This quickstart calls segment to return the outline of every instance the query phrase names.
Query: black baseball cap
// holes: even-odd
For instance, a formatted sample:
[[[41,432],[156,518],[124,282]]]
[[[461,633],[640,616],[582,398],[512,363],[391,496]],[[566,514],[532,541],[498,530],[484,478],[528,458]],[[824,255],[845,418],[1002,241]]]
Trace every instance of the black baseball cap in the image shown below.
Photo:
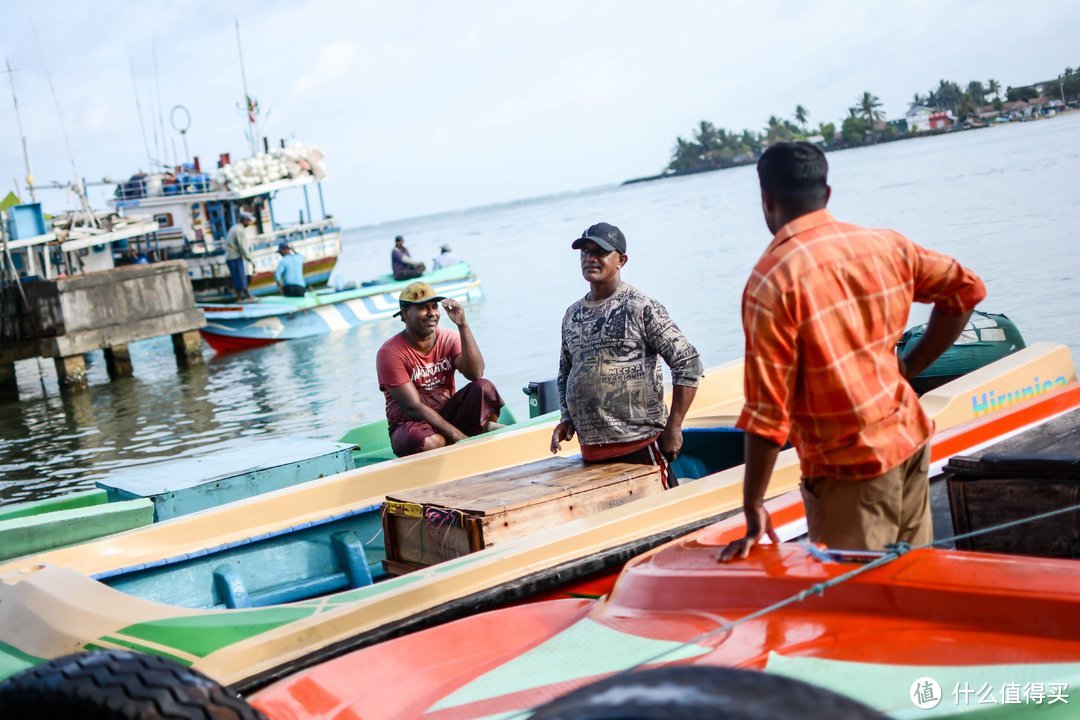
[[[613,225],[605,222],[601,222],[591,226],[582,233],[581,237],[574,240],[571,247],[575,249],[580,249],[585,241],[591,240],[606,251],[617,251],[621,254],[626,254],[626,240],[621,230]]]

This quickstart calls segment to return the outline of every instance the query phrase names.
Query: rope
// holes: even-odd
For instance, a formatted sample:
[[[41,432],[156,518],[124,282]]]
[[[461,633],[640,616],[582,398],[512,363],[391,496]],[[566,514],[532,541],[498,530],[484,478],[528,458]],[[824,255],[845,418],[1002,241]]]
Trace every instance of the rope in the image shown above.
[[[817,583],[795,594],[740,618],[724,623],[718,627],[614,673],[611,677],[629,674],[645,666],[654,664],[667,657],[692,645],[699,644],[712,638],[729,632],[740,625],[760,618],[790,605],[796,604],[816,595],[821,596],[826,591],[865,573],[883,566],[916,549],[925,549],[981,535],[1080,510],[1080,503],[1068,507],[1042,513],[957,535],[914,547],[904,541],[887,545],[884,555],[862,566],[824,582]],[[505,720],[514,720],[525,717],[536,708],[531,708],[508,716]]]
[[[980,529],[931,542],[921,547],[926,548],[947,544],[955,544],[955,540],[963,540],[1036,521],[1080,510],[1080,503],[1074,505],[999,524],[994,526]]]
[[[713,630],[709,631],[625,669],[622,673],[632,672],[646,665],[652,664],[677,651],[728,632],[740,625],[817,595],[823,595],[826,590],[835,587],[871,570],[880,568],[914,549],[927,549],[935,546],[953,544],[957,541],[971,538],[1080,510],[1080,503],[1074,505],[1030,516],[934,541],[915,547],[903,542],[886,545],[886,551],[884,555],[865,565],[826,581],[812,585],[808,588],[778,602],[735,620],[728,622]]]
[[[826,581],[814,584],[796,594],[735,620],[727,622],[720,626],[622,670],[619,674],[629,673],[648,665],[654,664],[666,657],[691,645],[699,644],[712,638],[729,632],[740,625],[752,621],[783,608],[803,601],[815,595],[820,596],[826,591],[860,575],[888,564],[913,549],[908,543],[897,543],[886,546],[886,553],[881,557],[865,565]]]

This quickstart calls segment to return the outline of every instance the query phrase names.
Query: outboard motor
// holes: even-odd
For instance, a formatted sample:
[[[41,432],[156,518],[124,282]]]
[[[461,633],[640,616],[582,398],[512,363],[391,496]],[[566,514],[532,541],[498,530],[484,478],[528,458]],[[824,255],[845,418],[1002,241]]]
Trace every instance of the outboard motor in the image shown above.
[[[530,381],[523,391],[529,398],[529,408],[530,418],[559,410],[559,400],[557,382],[556,378],[543,381]]]

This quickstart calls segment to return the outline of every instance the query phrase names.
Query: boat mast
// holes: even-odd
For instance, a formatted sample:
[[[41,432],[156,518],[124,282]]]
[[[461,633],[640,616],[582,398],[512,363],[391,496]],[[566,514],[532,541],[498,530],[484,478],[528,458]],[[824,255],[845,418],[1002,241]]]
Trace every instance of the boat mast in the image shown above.
[[[160,81],[156,51],[156,37],[152,49],[155,92],[161,141],[160,152],[158,158],[159,164],[164,167],[168,165],[168,149],[166,143],[166,137],[164,129],[164,123],[160,89]],[[174,152],[174,166],[175,164],[175,150]]]
[[[17,126],[20,138],[26,174],[25,181],[30,197],[30,202],[36,202],[36,198],[33,187],[33,179],[28,150],[28,146],[21,122],[21,118],[13,78],[13,74],[15,71],[11,66],[9,61],[5,58],[6,73],[8,74],[14,107]]]
[[[136,79],[135,68],[130,47],[129,45],[128,50],[129,69],[131,74],[135,103],[141,131],[142,139],[147,156],[148,164],[147,168],[149,173],[155,169],[147,138],[145,122],[142,114],[140,98]]]
[[[96,228],[100,227],[100,223],[90,204],[86,191],[85,180],[78,171],[57,94],[51,78],[51,74],[34,24],[31,22],[32,33],[38,50],[48,87],[54,103],[62,135],[73,173],[73,179],[68,186],[78,199],[85,215],[89,226]]]
[[[250,143],[251,155],[253,158],[257,153],[257,139],[254,101],[249,95],[241,43],[238,17],[234,16],[236,36],[244,98],[244,107],[248,126],[246,132]]]

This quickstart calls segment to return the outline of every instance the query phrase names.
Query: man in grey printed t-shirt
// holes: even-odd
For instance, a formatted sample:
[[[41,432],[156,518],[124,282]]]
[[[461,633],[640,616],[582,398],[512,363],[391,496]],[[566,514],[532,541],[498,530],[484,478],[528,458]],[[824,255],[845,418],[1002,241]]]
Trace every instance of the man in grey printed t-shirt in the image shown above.
[[[590,286],[589,294],[569,307],[562,321],[562,340],[558,384],[562,418],[552,434],[551,452],[578,433],[584,462],[632,462],[660,466],[665,488],[678,484],[669,466],[682,448],[682,422],[694,397],[703,369],[697,352],[670,318],[665,307],[621,279],[620,272],[628,260],[625,236],[618,228],[605,222],[590,226],[571,246],[580,251],[581,273]],[[673,386],[672,406],[669,413],[663,399],[663,374],[656,357],[662,357],[671,370]]]

